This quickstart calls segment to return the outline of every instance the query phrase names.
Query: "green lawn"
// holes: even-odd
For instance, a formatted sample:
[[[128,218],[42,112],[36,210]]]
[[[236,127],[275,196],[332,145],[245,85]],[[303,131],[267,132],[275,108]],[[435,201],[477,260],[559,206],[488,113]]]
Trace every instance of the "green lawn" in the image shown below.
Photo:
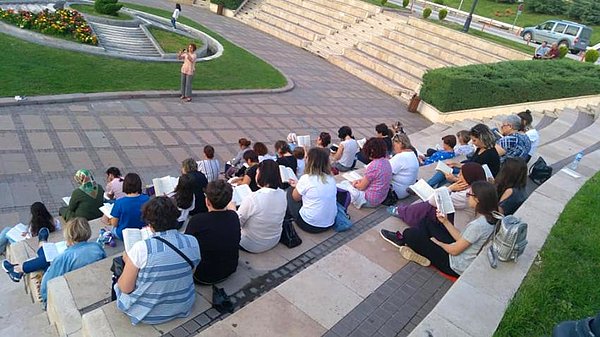
[[[132,20],[133,18],[129,15],[125,13],[121,12],[117,12],[116,16],[97,13],[95,10],[93,5],[81,4],[73,4],[69,6],[69,7],[81,13],[101,17],[117,20]]]
[[[535,47],[529,46],[495,35],[482,31],[478,29],[470,29],[468,34],[473,35],[504,46],[523,52],[529,54],[533,54],[535,50]],[[442,21],[435,19],[429,19],[428,21],[456,30],[461,31],[464,26],[452,22],[446,21]]]
[[[514,22],[516,15],[518,4],[503,3],[499,3],[494,0],[479,0],[474,14],[476,14],[494,19],[503,22],[511,24]],[[521,27],[534,26],[550,19],[558,19],[573,20],[564,15],[548,15],[529,12],[526,9],[519,17],[517,20],[516,25]],[[600,26],[590,26],[593,30],[590,46],[600,42]],[[457,8],[462,0],[444,0],[444,4],[451,7]],[[464,0],[461,10],[469,11],[474,0]],[[508,9],[512,10],[512,14],[506,16],[506,10]],[[501,16],[496,16],[496,11],[503,15]]]
[[[404,8],[388,1],[383,7],[387,8],[396,9],[402,9]],[[363,1],[381,7],[381,1],[375,0],[361,0]]]
[[[202,41],[197,39],[192,40],[185,36],[156,27],[150,26],[148,28],[150,32],[163,50],[164,52],[169,53],[176,53],[187,47],[191,43],[195,43],[198,49],[203,45]]]
[[[600,172],[587,182],[569,203],[552,229],[545,244],[540,252],[541,262],[533,264],[522,285],[507,310],[499,327],[494,336],[498,337],[527,336],[549,336],[557,323],[564,320],[580,319],[589,316],[595,316],[599,310],[600,296],[598,289],[598,272],[600,268],[600,250],[597,245],[600,232],[597,214],[600,207]]]
[[[69,51],[37,45],[0,33],[0,70],[1,77],[0,86],[0,97],[20,95],[37,95],[142,90],[157,90],[178,89],[180,78],[179,73],[181,65],[177,63],[132,61]],[[200,90],[280,88],[286,85],[286,80],[280,72],[252,54],[229,42],[217,34],[186,18],[180,17],[181,22],[202,30],[218,40],[225,48],[222,56],[211,61],[197,63],[194,89]],[[169,18],[170,12],[150,8],[148,11]],[[27,58],[14,56],[27,54]],[[42,62],[31,62],[31,60],[45,60]]]

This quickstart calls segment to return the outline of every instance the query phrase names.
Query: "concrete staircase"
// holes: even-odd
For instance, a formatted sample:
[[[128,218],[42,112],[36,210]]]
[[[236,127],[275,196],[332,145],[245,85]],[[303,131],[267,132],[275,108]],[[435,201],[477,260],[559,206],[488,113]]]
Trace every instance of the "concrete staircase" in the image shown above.
[[[141,27],[125,27],[89,22],[90,25],[97,36],[99,41],[99,45],[109,52],[145,57],[161,57],[161,55],[145,32]]]
[[[389,94],[408,100],[420,88],[422,76],[427,70],[449,66],[462,66],[472,64],[498,62],[513,59],[528,59],[529,55],[419,19],[409,17],[407,13],[382,11],[380,7],[354,0],[337,0],[333,1],[317,0],[250,0],[237,15],[238,19],[285,41],[314,53]]]

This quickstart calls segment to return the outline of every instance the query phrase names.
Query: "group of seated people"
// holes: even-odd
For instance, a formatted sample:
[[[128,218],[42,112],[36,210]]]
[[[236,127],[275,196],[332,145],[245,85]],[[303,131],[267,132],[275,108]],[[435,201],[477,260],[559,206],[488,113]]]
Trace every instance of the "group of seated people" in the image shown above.
[[[558,44],[556,42],[551,44],[549,48],[547,41],[543,41],[541,45],[536,48],[534,54],[533,59],[559,59],[560,57],[560,53]]]
[[[449,275],[458,275],[463,272],[493,229],[493,210],[511,215],[524,200],[527,171],[526,162],[535,151],[539,138],[531,125],[531,113],[527,111],[505,119],[498,132],[503,135],[498,141],[491,129],[483,124],[442,138],[443,146],[422,155],[415,148],[398,122],[390,129],[384,124],[376,125],[376,136],[368,139],[361,149],[349,126],[338,129],[339,146],[331,146],[331,134],[320,132],[314,147],[297,146],[295,134],[275,143],[272,155],[264,143],[252,143],[246,138],[239,139],[240,151],[222,170],[211,145],[204,147],[205,159],[199,162],[191,158],[183,160],[179,179],[173,195],[150,196],[144,193],[140,176],[134,172],[122,176],[119,168],[111,167],[106,172],[106,189],[97,183],[89,170],[81,169],[73,177],[79,187],[72,192],[69,204],[58,211],[66,222],[63,231],[69,248],[51,263],[45,261],[42,245],[60,225],[40,202],[32,204],[28,237],[38,236],[40,247],[38,257],[18,265],[3,260],[3,267],[13,281],[19,281],[25,272],[45,271],[41,287],[43,301],[47,300],[47,282],[51,279],[106,257],[102,244],[88,241],[92,235],[88,221],[101,217],[100,207],[106,202],[114,203],[107,229],[116,240],[123,240],[123,229],[148,227],[153,234],[152,238],[135,243],[123,256],[125,267],[114,288],[118,308],[130,317],[132,323],[156,324],[190,314],[194,300],[194,284],[209,285],[224,281],[237,270],[240,251],[258,254],[274,248],[280,241],[283,222],[292,220],[306,233],[317,233],[329,230],[334,226],[337,212],[337,194],[340,188],[348,191],[355,207],[378,207],[392,191],[400,200],[411,195],[409,186],[416,182],[420,166],[464,156],[463,162],[448,162],[457,172],[432,179],[436,186],[451,182],[448,187],[456,210],[464,210],[460,216],[439,214],[432,200],[389,207],[390,212],[412,226],[401,234],[381,230],[385,239],[402,248],[401,255],[425,265],[427,260]],[[335,183],[334,174],[355,169],[357,160],[368,163],[360,179]],[[252,193],[237,205],[233,201],[234,188],[247,184]],[[289,167],[298,179],[281,180],[280,166]],[[486,181],[482,164],[487,164],[494,176],[494,183]],[[3,252],[8,241],[5,228],[0,234],[0,248]]]

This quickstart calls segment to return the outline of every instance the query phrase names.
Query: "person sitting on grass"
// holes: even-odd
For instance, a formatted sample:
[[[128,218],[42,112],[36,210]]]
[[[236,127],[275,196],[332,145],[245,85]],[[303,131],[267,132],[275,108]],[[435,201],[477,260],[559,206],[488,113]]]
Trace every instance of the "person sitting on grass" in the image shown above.
[[[123,187],[123,177],[122,177],[119,169],[115,167],[110,167],[106,172],[106,179],[107,183],[106,188],[106,194],[110,200],[114,201],[121,198],[125,196],[122,189]]]
[[[461,156],[469,157],[474,153],[475,147],[469,143],[471,139],[469,130],[462,130],[456,133],[457,144],[454,148],[454,152],[456,156]]]
[[[440,271],[451,276],[458,277],[468,268],[494,230],[496,222],[493,212],[497,210],[498,198],[495,186],[489,182],[479,181],[472,184],[471,189],[467,194],[469,207],[474,208],[478,217],[467,225],[463,231],[459,231],[448,219],[443,213],[437,212],[437,222],[430,221],[418,228],[407,228],[399,236],[390,236],[387,241],[400,248],[400,253],[403,258],[417,263],[423,266],[428,266],[432,264]]]
[[[547,53],[544,55],[543,59],[559,59],[560,57],[560,51],[557,43],[555,41],[551,46]]]
[[[338,136],[341,141],[336,151],[332,154],[332,158],[334,162],[334,167],[341,172],[346,172],[354,169],[356,162],[355,157],[359,150],[359,147],[357,142],[352,135],[352,129],[348,126],[342,126],[338,131]]]
[[[197,240],[191,236],[182,234],[177,231],[178,226],[177,219],[179,212],[174,204],[168,197],[158,196],[145,204],[142,210],[142,219],[148,226],[153,235],[148,239],[136,242],[128,252],[123,253],[124,268],[122,273],[114,287],[117,309],[126,314],[134,325],[139,323],[152,324],[160,324],[181,317],[186,317],[190,315],[195,301],[195,289],[192,276],[194,268],[200,262],[200,253]]]
[[[206,190],[206,202],[209,212],[195,215],[190,220],[186,229],[186,233],[195,237],[199,244],[202,258],[194,273],[194,281],[199,284],[209,285],[223,281],[236,271],[239,257],[240,229],[240,220],[235,210],[235,205],[231,203],[233,190],[230,184],[223,180],[218,180],[207,185]]]
[[[527,198],[526,190],[527,178],[527,165],[524,159],[520,158],[508,158],[502,165],[499,173],[495,180],[496,185],[499,198],[499,211],[505,215],[510,215],[514,213]]]
[[[111,216],[110,223],[112,227],[111,232],[115,238],[122,239],[122,231],[127,228],[136,228],[140,229],[145,225],[141,218],[141,208],[149,199],[148,195],[142,194],[142,181],[138,174],[134,173],[128,173],[125,177],[123,184],[123,191],[126,195],[126,196],[116,201],[111,211]]]
[[[431,149],[431,148],[427,150],[426,156],[419,156],[420,164],[424,166],[429,165],[438,161],[450,159],[455,157],[454,147],[456,146],[457,141],[455,135],[447,135],[442,138],[442,149]]]
[[[241,235],[240,246],[242,249],[252,253],[260,253],[268,250],[276,246],[279,242],[282,231],[282,224],[287,208],[287,202],[285,190],[278,188],[281,184],[279,173],[279,167],[276,162],[269,160],[265,160],[259,164],[257,172],[257,183],[261,188],[243,200],[237,212],[239,216],[241,228]],[[296,147],[297,150],[303,147]]]
[[[28,231],[21,233],[22,237],[29,238],[37,236],[42,229],[45,228],[50,232],[54,232],[56,230],[61,229],[61,224],[58,218],[54,219],[42,202],[34,202],[30,208],[31,218],[29,224]],[[4,254],[8,244],[15,243],[7,236],[8,232],[14,227],[5,227],[0,233],[0,254]]]
[[[256,181],[256,173],[258,166],[259,162],[259,158],[257,154],[253,149],[244,153],[243,157],[248,167],[245,171],[245,174],[241,177],[236,177],[231,179],[231,183],[239,185],[243,184],[248,185],[253,192],[258,190],[259,188]]]
[[[368,140],[362,150],[365,156],[371,160],[365,171],[364,177],[360,179],[350,182],[346,180],[338,185],[341,188],[346,190],[350,193],[352,203],[356,208],[367,207],[371,208],[379,206],[387,197],[392,179],[392,167],[386,155],[386,145],[383,139],[374,137]]]
[[[74,177],[75,182],[80,186],[73,191],[68,205],[60,208],[58,213],[67,221],[77,217],[82,217],[88,220],[92,220],[100,217],[104,214],[98,209],[103,206],[103,197],[104,191],[102,187],[97,184],[89,170],[85,169],[82,169],[77,171]]]
[[[215,152],[214,147],[210,145],[206,145],[203,150],[206,159],[197,162],[198,166],[198,170],[204,174],[209,182],[217,180],[219,177],[220,168],[220,164],[218,160],[214,158]]]

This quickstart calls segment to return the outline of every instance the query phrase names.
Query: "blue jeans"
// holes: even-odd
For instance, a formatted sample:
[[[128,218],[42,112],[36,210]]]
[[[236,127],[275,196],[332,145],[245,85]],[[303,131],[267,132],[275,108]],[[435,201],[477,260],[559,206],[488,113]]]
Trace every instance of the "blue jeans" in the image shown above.
[[[50,265],[50,263],[46,261],[45,255],[42,247],[40,247],[37,252],[38,256],[36,258],[23,262],[22,267],[24,273],[29,273],[37,271],[43,271],[45,272]]]
[[[171,19],[171,23],[174,29],[176,29],[176,19],[172,17]]]
[[[8,240],[7,234],[11,229],[11,227],[5,227],[0,233],[0,254],[6,253],[5,252],[6,248],[9,243],[9,238]]]
[[[354,160],[352,165],[351,167],[347,167],[343,165],[338,162],[336,162],[332,165],[336,168],[341,172],[346,172],[350,171],[354,169],[356,164],[356,160]]]
[[[443,186],[447,183],[445,176],[442,172],[438,171],[435,172],[435,173],[427,182],[431,187],[436,188]],[[460,168],[453,168],[453,174],[456,175],[460,172]]]

